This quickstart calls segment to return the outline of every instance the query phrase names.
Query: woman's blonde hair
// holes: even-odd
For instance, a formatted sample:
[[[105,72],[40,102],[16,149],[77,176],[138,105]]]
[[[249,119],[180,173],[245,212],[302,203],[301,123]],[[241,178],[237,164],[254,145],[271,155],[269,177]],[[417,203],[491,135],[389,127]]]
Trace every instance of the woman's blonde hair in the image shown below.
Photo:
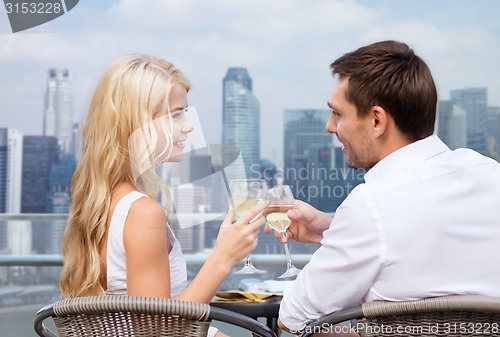
[[[152,126],[153,115],[158,111],[170,111],[168,101],[173,85],[177,84],[189,91],[190,84],[183,74],[170,63],[164,60],[146,55],[129,55],[115,60],[105,71],[101,77],[94,93],[83,130],[84,146],[83,153],[71,183],[71,204],[69,216],[63,240],[63,256],[64,266],[60,281],[60,287],[64,297],[78,297],[104,294],[102,283],[105,274],[104,265],[100,253],[110,206],[111,194],[120,182],[128,182],[152,198],[156,198],[160,185],[168,196],[168,186],[160,180],[154,169],[156,158],[153,158],[158,140],[158,134]],[[172,148],[172,137],[167,131],[167,148]],[[170,203],[166,203],[167,212],[171,209]]]

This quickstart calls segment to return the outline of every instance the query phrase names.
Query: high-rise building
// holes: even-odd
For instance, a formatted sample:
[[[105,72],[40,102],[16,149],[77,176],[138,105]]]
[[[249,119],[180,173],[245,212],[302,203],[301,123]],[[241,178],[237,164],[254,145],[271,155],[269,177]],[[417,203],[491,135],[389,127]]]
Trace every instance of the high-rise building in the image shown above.
[[[340,198],[336,197],[336,186],[339,186],[340,177],[332,177],[332,173],[336,169],[333,164],[333,160],[335,157],[332,146],[329,144],[324,146],[312,145],[308,150],[307,160],[312,171],[308,183],[307,192],[308,190],[309,203],[316,208],[328,212],[334,212],[341,202]]]
[[[20,213],[21,193],[22,152],[23,140],[22,134],[19,133],[16,129],[0,128],[0,213]]]
[[[8,243],[8,221],[0,221],[0,254],[5,254],[7,253]],[[0,271],[0,279],[2,279],[2,274]]]
[[[488,107],[488,115],[487,120],[489,139],[488,141],[490,157],[498,161],[500,158],[500,107]]]
[[[194,186],[191,184],[183,184],[174,189],[173,190],[173,201],[175,206],[175,210],[178,216],[183,213],[186,214],[190,214],[194,212]],[[176,231],[176,236],[179,241],[183,251],[186,252],[192,252],[197,251],[195,234],[200,228],[194,228],[195,220],[192,220],[190,224],[188,220],[184,220],[180,229]]]
[[[260,169],[260,104],[258,100],[252,93],[252,81],[246,68],[229,68],[223,80],[223,116],[222,143],[236,146],[240,149],[244,164],[244,172],[242,167],[239,172],[236,173],[230,178],[241,177],[245,172],[247,177],[255,177]],[[223,155],[224,165],[228,161],[225,155]]]
[[[59,155],[60,151],[56,136],[24,136],[23,145],[22,178],[22,184],[21,213],[44,213],[48,212],[48,193],[50,189],[49,181],[51,165],[59,163]]]
[[[72,142],[73,138],[72,103],[71,83],[72,79],[69,69],[49,69],[47,75],[47,87],[45,95],[44,118],[44,136],[53,136],[57,137],[61,150],[67,153],[73,153]]]
[[[326,127],[331,111],[323,109],[297,109],[293,110],[285,110],[284,122],[285,126],[284,137],[284,163],[283,172],[284,184],[290,185],[296,199],[304,201],[325,212],[334,212],[355,186],[363,181],[364,171],[358,170],[348,167],[341,149],[336,147],[334,142],[335,136],[326,131]]]
[[[279,171],[275,163],[267,159],[262,159],[260,164],[261,164],[260,178],[265,180],[267,185],[269,188],[274,186],[278,184],[279,175]]]
[[[23,139],[22,135],[16,129],[0,128],[0,213],[20,213],[21,197],[22,152]],[[30,223],[25,221],[7,221],[5,222],[0,222],[0,252],[11,253],[16,252],[31,253],[26,249],[27,245],[31,248],[29,239],[31,232]],[[18,234],[23,230],[29,227],[29,231],[25,233],[24,237],[29,244],[23,244]]]
[[[242,67],[232,67],[228,68],[227,72],[223,80],[223,92],[225,93],[226,86],[225,86],[228,81],[233,81],[239,84],[245,88],[250,92],[252,92],[252,80],[248,73],[247,69]],[[226,101],[224,95],[223,100],[223,114],[225,110],[225,105]]]
[[[489,155],[488,146],[487,121],[487,88],[468,88],[466,89],[452,90],[450,94],[452,104],[461,108],[465,111],[466,115],[467,143],[467,147],[487,156]]]
[[[8,153],[8,129],[4,128],[0,128],[0,213],[6,213],[7,195],[7,181],[8,167],[7,163]]]
[[[21,213],[22,168],[23,152],[23,135],[15,129],[9,129],[8,162],[8,203],[7,212],[14,213]]]
[[[320,182],[316,179],[318,171],[322,167],[328,171],[332,168],[331,162],[326,161],[317,153],[321,149],[320,155],[326,147],[328,150],[333,144],[333,135],[326,132],[326,126],[330,114],[330,110],[322,109],[294,109],[294,110],[284,110],[284,163],[283,172],[284,184],[290,185],[296,199],[302,200],[311,203],[318,207],[315,203],[319,196],[310,196],[311,188],[315,188],[315,184]]]
[[[32,250],[32,234],[31,225],[30,221],[7,221],[7,229],[8,253],[15,255],[27,255],[31,254]]]
[[[61,154],[60,157],[59,162],[51,165],[49,173],[49,191],[47,195],[48,200],[47,209],[48,213],[66,214],[69,213],[71,200],[70,195],[70,191],[71,181],[76,168],[76,161],[73,155],[67,154]],[[45,244],[47,248],[46,254],[62,254],[62,240],[67,221],[51,221],[50,224],[45,223],[45,233],[40,233],[40,235],[45,235],[46,237]],[[47,231],[48,227],[51,229]]]
[[[66,154],[61,154],[57,163],[51,164],[49,171],[49,192],[56,194],[66,193],[69,197],[71,182],[74,173],[76,169],[76,161],[72,155]],[[69,204],[63,203],[59,200],[53,202],[49,202],[49,206],[48,213],[69,213]]]
[[[24,136],[23,143],[22,187],[21,210],[22,213],[46,213],[51,210],[51,206],[49,202],[50,180],[50,169],[52,165],[59,162],[60,149],[55,136]],[[31,224],[32,240],[30,240],[31,248],[34,253],[41,254],[52,253],[51,249],[52,243],[51,224],[43,221],[33,221]]]
[[[284,169],[294,167],[294,162],[306,157],[309,147],[314,146],[332,146],[334,138],[332,134],[326,132],[326,127],[330,114],[330,110],[326,109],[292,109],[284,111]],[[285,182],[289,181],[285,175]]]
[[[452,103],[453,102],[448,100],[446,101],[439,101],[437,119],[438,121],[437,134],[450,149],[454,149],[467,147],[467,114],[465,110],[459,106]]]
[[[8,167],[7,163],[8,153],[8,129],[4,128],[0,128],[0,213],[5,213],[7,206],[7,183]],[[7,238],[7,222],[0,222],[0,253],[4,253],[8,243]]]
[[[80,123],[74,123],[73,126],[72,148],[71,152],[74,156],[78,162],[80,158],[83,150],[83,143],[82,128],[82,124]]]

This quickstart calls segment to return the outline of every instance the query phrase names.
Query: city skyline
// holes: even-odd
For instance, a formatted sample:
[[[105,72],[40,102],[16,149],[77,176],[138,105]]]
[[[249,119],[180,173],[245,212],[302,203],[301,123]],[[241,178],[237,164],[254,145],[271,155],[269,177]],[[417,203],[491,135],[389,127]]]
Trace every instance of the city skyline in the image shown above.
[[[452,150],[461,147],[471,148],[486,156],[491,156],[488,146],[489,139],[485,136],[494,137],[496,144],[489,144],[497,148],[500,144],[500,125],[495,115],[500,115],[500,106],[494,106],[489,103],[489,95],[487,87],[480,86],[461,89],[450,89],[450,99],[444,100],[438,100],[437,108],[436,123],[434,134],[439,135]],[[259,101],[244,85],[234,81],[228,81],[227,90],[230,94],[231,108],[236,111],[240,111],[245,104],[252,107],[255,111],[259,111]],[[71,124],[69,140],[61,142],[57,136],[59,146],[64,153],[74,155],[77,161],[83,145],[81,134],[82,123]],[[250,136],[244,137],[233,131],[232,136],[224,136],[224,133],[231,129],[236,130],[235,122],[241,122],[241,118],[246,118],[244,112],[240,117],[234,118],[225,128],[222,122],[221,136],[223,144],[239,145],[234,141],[237,137],[241,149],[245,148],[243,140],[252,138]],[[274,149],[272,157],[266,157],[262,155],[258,155],[267,144],[260,148],[260,152],[253,149],[253,155],[258,157],[262,160],[269,160],[279,168],[283,168],[287,166],[286,159],[282,155],[287,146],[283,141],[284,147],[280,149]],[[8,129],[11,134],[10,137],[16,137],[18,143],[25,136],[44,136],[44,132],[36,134],[23,134],[19,129],[9,125],[0,125],[0,129]],[[287,111],[328,111],[330,110],[310,108],[306,109],[283,109],[283,126],[287,125],[286,118]],[[325,131],[322,136],[333,137],[333,145],[340,145],[335,135],[329,135],[326,131],[326,120],[324,121]],[[260,122],[260,116],[254,121],[242,122],[243,127],[250,122]],[[285,132],[286,127],[280,129],[273,128],[274,132],[278,131]],[[264,122],[254,126],[258,129],[262,129]],[[230,67],[229,69],[247,69],[243,67]],[[223,83],[223,88],[226,88],[226,74]],[[4,134],[5,146],[9,142]],[[233,98],[239,102],[235,105]],[[227,96],[222,95],[224,102]],[[247,148],[255,148],[254,144]],[[250,77],[250,88],[252,82]],[[55,69],[48,69],[49,72]],[[459,135],[462,130],[463,135]]]
[[[221,139],[222,109],[220,80],[228,67],[241,66],[247,68],[254,78],[253,93],[259,98],[263,120],[261,132],[262,144],[271,144],[261,149],[263,158],[273,158],[282,147],[282,133],[271,126],[282,124],[284,109],[325,109],[327,97],[333,85],[329,64],[344,53],[371,42],[384,39],[394,39],[406,42],[427,62],[435,78],[441,100],[449,99],[450,90],[471,87],[487,87],[490,107],[500,106],[500,71],[497,61],[500,55],[500,24],[495,16],[500,10],[500,3],[481,0],[474,2],[445,0],[441,1],[402,2],[394,0],[374,1],[363,0],[351,1],[320,0],[313,4],[298,0],[279,0],[271,3],[259,0],[250,3],[225,1],[209,2],[190,0],[179,2],[121,0],[107,2],[88,0],[79,4],[69,13],[47,24],[16,34],[11,33],[5,10],[0,10],[0,68],[3,74],[0,84],[2,103],[0,126],[16,128],[23,134],[42,135],[45,71],[51,68],[72,69],[74,122],[82,121],[98,78],[106,66],[115,58],[133,52],[149,53],[170,60],[184,72],[192,84],[188,104],[197,106],[208,143],[219,143]]]

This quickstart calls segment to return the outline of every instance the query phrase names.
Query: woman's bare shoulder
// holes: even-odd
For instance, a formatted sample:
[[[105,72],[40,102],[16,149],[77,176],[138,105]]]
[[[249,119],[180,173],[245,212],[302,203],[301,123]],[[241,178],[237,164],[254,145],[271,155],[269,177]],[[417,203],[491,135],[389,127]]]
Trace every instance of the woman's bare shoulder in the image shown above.
[[[159,228],[157,227],[165,228],[167,223],[167,219],[164,207],[156,201],[148,197],[143,197],[135,201],[131,206],[127,220],[127,225],[134,227],[138,225],[142,228],[148,227],[152,227]]]
[[[141,256],[146,259],[162,259],[164,255],[168,256],[167,219],[165,210],[159,203],[152,199],[144,197],[135,201],[131,207],[125,225],[123,237],[126,251],[131,256]]]

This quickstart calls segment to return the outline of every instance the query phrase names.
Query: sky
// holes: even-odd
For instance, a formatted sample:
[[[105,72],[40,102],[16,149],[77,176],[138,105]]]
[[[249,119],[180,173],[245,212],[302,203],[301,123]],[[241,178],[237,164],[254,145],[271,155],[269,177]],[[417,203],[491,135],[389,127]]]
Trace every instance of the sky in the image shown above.
[[[334,84],[329,68],[331,62],[345,53],[372,42],[391,39],[407,42],[429,66],[438,88],[439,100],[448,99],[450,90],[471,87],[487,87],[489,106],[500,106],[500,0],[422,0],[418,1],[404,0],[245,0],[81,0],[73,10],[46,24],[18,33],[12,33],[4,6],[0,7],[0,127],[16,128],[25,135],[42,135],[43,103],[46,86],[46,73],[48,68],[69,68],[73,75],[73,113],[75,122],[83,121],[98,78],[113,59],[132,53],[147,53],[166,59],[180,68],[191,82],[192,88],[188,96],[189,104],[196,106],[207,143],[219,143],[221,139],[222,107],[222,80],[228,67],[246,67],[253,80],[253,92],[261,104],[261,156],[278,162],[282,161],[283,135],[283,114],[284,109],[326,108],[327,97]]]

